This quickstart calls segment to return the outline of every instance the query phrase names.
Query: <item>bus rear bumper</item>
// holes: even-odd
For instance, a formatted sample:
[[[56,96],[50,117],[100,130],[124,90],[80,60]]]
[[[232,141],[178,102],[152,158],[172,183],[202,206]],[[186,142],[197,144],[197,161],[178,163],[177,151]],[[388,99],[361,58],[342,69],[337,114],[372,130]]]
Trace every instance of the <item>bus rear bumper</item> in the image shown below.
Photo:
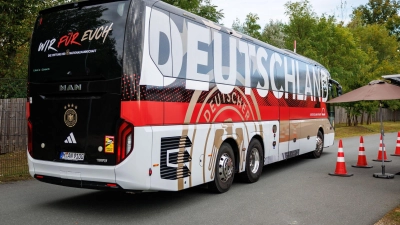
[[[115,166],[84,165],[78,164],[46,161],[33,159],[27,152],[29,171],[30,175],[38,180],[43,182],[65,186],[74,187],[96,189],[115,189],[139,191],[150,189],[150,181],[144,182],[142,180],[149,180],[148,175],[145,179],[132,172],[139,170],[135,165],[134,162],[136,162],[135,158],[132,154],[119,165]],[[142,168],[141,170],[146,170]]]
[[[28,153],[28,163],[30,175],[35,178],[39,180],[44,182],[62,185],[67,186],[80,187],[93,188],[98,189],[97,186],[103,184],[115,187],[116,182],[115,177],[115,166],[108,166],[86,165],[67,163],[55,162],[39,160],[33,159]]]

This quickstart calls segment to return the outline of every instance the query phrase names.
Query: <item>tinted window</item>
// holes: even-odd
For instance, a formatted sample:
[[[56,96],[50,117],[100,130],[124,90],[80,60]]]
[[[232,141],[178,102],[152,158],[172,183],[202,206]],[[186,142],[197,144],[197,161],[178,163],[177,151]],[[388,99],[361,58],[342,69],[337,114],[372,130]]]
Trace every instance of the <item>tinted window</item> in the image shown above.
[[[39,16],[37,20],[33,36],[31,48],[30,69],[30,82],[47,82],[69,80],[111,79],[120,77],[122,72],[122,56],[125,27],[127,11],[129,6],[128,1],[119,1],[97,5],[85,5],[74,8],[57,11],[51,11]]]

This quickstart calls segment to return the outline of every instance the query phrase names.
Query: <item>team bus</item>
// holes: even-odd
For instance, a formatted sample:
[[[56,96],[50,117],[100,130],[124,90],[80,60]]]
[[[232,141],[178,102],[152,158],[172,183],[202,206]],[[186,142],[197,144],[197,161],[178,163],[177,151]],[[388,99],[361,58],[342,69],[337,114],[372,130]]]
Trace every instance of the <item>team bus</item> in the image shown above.
[[[234,176],[249,182],[257,182],[262,172],[263,166],[307,153],[314,158],[320,157],[324,147],[332,145],[334,141],[333,114],[326,102],[331,94],[331,87],[339,85],[331,79],[328,70],[317,62],[288,50],[280,49],[157,0],[138,0],[98,1],[92,0],[67,4],[43,10],[38,16],[33,32],[30,53],[27,107],[28,131],[28,161],[30,174],[38,180],[53,184],[75,187],[131,191],[177,191],[204,184],[216,192],[225,192],[231,187]]]

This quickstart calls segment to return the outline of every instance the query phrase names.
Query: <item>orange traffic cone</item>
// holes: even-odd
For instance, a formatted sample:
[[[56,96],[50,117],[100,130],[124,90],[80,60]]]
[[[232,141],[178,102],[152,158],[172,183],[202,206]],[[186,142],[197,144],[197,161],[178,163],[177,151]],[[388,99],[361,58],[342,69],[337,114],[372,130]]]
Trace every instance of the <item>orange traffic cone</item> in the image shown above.
[[[348,177],[354,175],[352,174],[348,174],[346,168],[343,149],[342,142],[342,140],[340,139],[339,143],[339,147],[338,151],[337,158],[336,168],[334,173],[329,173],[329,175],[336,176],[341,176]]]
[[[356,165],[352,165],[352,167],[365,168],[371,168],[374,166],[368,166],[367,163],[365,152],[363,137],[361,135],[360,138],[360,143],[359,148],[358,161]]]
[[[395,153],[390,155],[393,156],[400,156],[400,132],[399,130],[397,138],[397,142],[395,150]]]
[[[382,150],[383,152],[383,153],[384,157],[383,155],[384,162],[390,162],[393,160],[388,160],[387,157],[386,152],[385,145],[383,145],[382,140],[382,134],[380,137],[380,144],[379,148],[378,155],[377,159],[372,160],[375,161],[382,161]]]

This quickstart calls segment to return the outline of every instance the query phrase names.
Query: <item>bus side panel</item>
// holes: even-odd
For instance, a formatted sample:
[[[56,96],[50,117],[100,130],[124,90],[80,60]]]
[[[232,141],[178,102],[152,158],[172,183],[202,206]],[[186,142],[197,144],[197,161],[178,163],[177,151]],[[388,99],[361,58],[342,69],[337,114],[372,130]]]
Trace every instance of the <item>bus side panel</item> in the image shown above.
[[[301,126],[301,132],[299,140],[301,148],[300,153],[301,154],[303,154],[315,150],[316,146],[316,138],[318,131],[322,124],[322,120],[312,119],[308,119],[310,120],[300,120]]]
[[[327,119],[328,120],[324,120],[324,147],[328,147],[334,144],[335,134],[334,129],[331,124],[329,120]]]
[[[289,151],[285,158],[290,158],[299,155],[302,149],[302,147],[299,140],[301,138],[300,134],[301,136],[302,123],[297,120],[290,120],[289,123],[290,130],[289,145]],[[292,114],[292,110],[290,113]]]
[[[175,191],[187,188],[189,187],[189,178],[191,175],[190,166],[190,162],[194,162],[198,164],[199,157],[190,155],[193,144],[193,135],[195,128],[194,124],[189,126],[181,125],[177,125],[175,126],[156,126],[152,127],[153,131],[152,163],[151,190]],[[202,130],[204,130],[206,125],[204,125]],[[201,140],[196,139],[196,142]]]
[[[311,119],[307,120],[298,120],[301,124],[301,134],[299,139],[301,147],[300,155],[309,152],[314,151],[316,147],[316,139],[318,132],[319,129],[322,128],[324,135],[324,147],[327,147],[333,144],[333,140],[334,134],[333,129],[331,129],[331,126],[328,119]]]
[[[279,144],[279,122],[277,121],[266,121],[262,122],[250,123],[246,123],[246,127],[248,127],[250,135],[249,136],[249,141],[251,141],[255,135],[260,135],[261,139],[262,138],[264,150],[264,165],[265,165],[278,161],[279,153],[278,142]],[[252,127],[254,127],[254,130],[251,130]],[[246,147],[248,151],[248,144]],[[245,170],[240,170],[243,171]]]
[[[232,138],[237,143],[237,158],[238,172],[245,172],[246,158],[249,143],[255,135],[260,135],[264,143],[265,153],[265,164],[278,161],[279,125],[277,121],[269,122],[225,123],[190,125],[164,126],[152,127],[153,131],[152,163],[151,190],[177,191],[209,182],[214,180],[216,159],[221,144],[228,138]]]
[[[150,190],[150,178],[149,171],[152,167],[151,163],[152,135],[152,127],[134,127],[134,147],[131,153],[125,160],[115,167],[116,181],[122,188],[132,190]]]

